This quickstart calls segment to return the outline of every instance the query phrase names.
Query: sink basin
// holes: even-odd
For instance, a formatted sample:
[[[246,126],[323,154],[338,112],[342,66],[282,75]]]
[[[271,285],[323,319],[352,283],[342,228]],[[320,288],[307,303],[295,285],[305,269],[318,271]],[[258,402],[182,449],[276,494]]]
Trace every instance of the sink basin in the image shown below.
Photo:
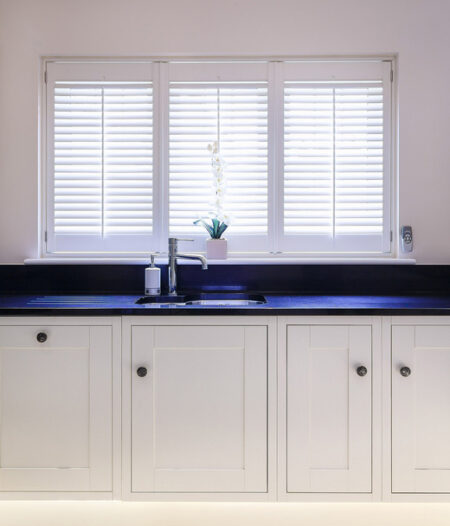
[[[136,301],[136,304],[153,304],[158,305],[173,304],[183,305],[224,306],[243,306],[263,304],[267,302],[263,295],[256,294],[234,293],[200,293],[196,294],[171,296],[167,295],[157,296],[148,296],[140,298]]]
[[[135,303],[140,305],[145,304],[185,304],[186,295],[178,295],[174,296],[170,295],[160,295],[158,296],[145,296],[138,299]]]
[[[203,293],[196,295],[192,295],[186,296],[185,304],[188,305],[222,306],[241,306],[263,304],[267,302],[263,295],[255,294],[233,293]]]

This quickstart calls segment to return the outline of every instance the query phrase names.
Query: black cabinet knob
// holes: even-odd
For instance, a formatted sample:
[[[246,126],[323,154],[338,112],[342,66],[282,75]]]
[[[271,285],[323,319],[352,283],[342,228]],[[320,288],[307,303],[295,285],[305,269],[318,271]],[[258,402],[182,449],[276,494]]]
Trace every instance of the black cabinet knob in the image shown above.
[[[359,366],[356,370],[357,374],[362,377],[366,375],[368,371],[366,367],[364,366]]]
[[[144,377],[147,375],[147,371],[148,372],[146,367],[139,367],[136,372],[139,377]]]
[[[47,334],[43,332],[39,332],[36,337],[36,338],[39,343],[43,343],[47,341]]]
[[[411,372],[411,369],[408,367],[405,366],[400,369],[400,373],[403,377],[407,377],[410,376]]]

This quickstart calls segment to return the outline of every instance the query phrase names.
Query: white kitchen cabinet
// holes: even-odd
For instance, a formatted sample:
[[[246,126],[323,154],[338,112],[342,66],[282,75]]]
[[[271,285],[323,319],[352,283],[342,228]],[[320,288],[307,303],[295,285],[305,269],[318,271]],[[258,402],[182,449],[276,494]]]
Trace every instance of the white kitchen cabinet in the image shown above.
[[[394,325],[392,329],[392,492],[397,493],[450,493],[450,324],[447,319],[444,324],[440,320],[434,324],[420,319],[408,325]]]
[[[279,324],[281,346],[279,366],[280,382],[280,452],[279,461],[283,466],[280,483],[285,485],[286,495],[296,493],[371,493],[372,486],[372,325],[338,323],[334,324],[318,323],[302,323],[300,319],[288,320]]]
[[[131,390],[130,406],[124,406],[124,417],[130,409],[128,439],[124,444],[124,459],[130,459],[129,485],[127,491],[135,495],[141,493],[182,494],[268,493],[268,377],[269,329],[267,324],[240,324],[233,320],[205,321],[182,318],[163,324],[131,320],[124,331],[125,354],[124,371],[124,387]],[[131,351],[128,358],[127,341]]]
[[[94,325],[90,322],[67,320],[30,318],[21,320],[0,319],[0,491],[7,492],[111,492],[113,480],[112,469],[113,394],[112,390],[113,336],[112,324]]]
[[[0,317],[0,498],[120,498],[134,500],[352,500],[437,501],[450,499],[450,318],[442,316],[381,317],[357,316],[159,316],[99,317]]]

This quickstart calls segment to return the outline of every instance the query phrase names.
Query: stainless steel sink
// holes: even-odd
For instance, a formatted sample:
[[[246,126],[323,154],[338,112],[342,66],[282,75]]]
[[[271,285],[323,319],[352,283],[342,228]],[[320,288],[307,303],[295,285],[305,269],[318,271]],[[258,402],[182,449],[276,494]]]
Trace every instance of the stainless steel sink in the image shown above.
[[[145,296],[138,299],[135,303],[140,305],[153,304],[158,305],[162,305],[179,304],[184,305],[186,297],[185,295],[161,295],[157,296]]]
[[[149,296],[138,299],[135,303],[140,304],[168,305],[172,304],[190,306],[200,305],[207,306],[246,306],[262,304],[266,303],[265,296],[258,294],[232,293],[200,293],[196,294],[169,296]]]
[[[256,294],[243,294],[221,293],[217,294],[211,293],[206,293],[197,295],[187,296],[185,301],[186,305],[224,306],[242,306],[263,304],[267,301],[264,296]]]

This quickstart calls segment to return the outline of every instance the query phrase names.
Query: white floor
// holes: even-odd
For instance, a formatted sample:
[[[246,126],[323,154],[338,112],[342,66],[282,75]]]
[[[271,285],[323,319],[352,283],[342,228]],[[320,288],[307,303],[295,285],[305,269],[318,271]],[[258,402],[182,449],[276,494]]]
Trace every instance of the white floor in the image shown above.
[[[450,504],[299,504],[284,503],[264,504],[175,503],[69,502],[0,502],[0,526],[163,526],[253,526],[391,526],[450,526]]]

